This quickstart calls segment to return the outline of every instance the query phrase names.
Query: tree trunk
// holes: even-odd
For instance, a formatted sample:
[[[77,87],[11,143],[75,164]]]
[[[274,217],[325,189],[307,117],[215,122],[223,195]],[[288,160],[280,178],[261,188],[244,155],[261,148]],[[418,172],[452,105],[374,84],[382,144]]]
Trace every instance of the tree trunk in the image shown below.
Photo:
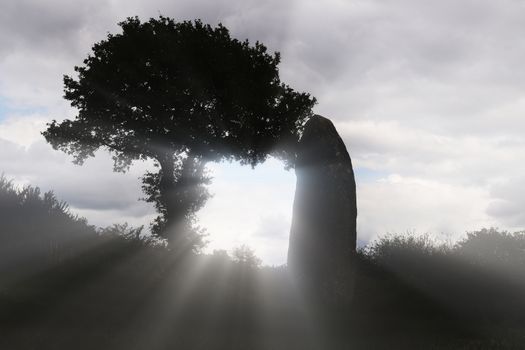
[[[162,235],[167,239],[170,246],[185,249],[189,246],[193,249],[198,242],[198,236],[192,226],[191,221],[193,214],[203,206],[209,196],[204,185],[210,181],[204,174],[204,170],[205,162],[201,159],[190,154],[180,163],[175,164],[174,154],[168,154],[158,159],[161,167],[159,187],[160,196],[160,200],[164,209],[162,213],[164,221]]]
[[[184,216],[180,209],[179,200],[177,197],[176,188],[176,181],[174,157],[173,154],[166,154],[158,159],[161,168],[160,175],[159,189],[160,195],[160,201],[164,209],[162,213],[164,221],[163,229],[161,233],[170,243],[175,240],[179,230],[178,225],[183,217]]]

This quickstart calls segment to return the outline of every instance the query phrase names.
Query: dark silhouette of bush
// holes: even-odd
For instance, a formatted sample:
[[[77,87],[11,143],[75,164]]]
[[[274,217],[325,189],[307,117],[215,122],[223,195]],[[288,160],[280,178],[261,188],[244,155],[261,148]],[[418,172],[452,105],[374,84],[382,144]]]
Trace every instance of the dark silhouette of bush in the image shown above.
[[[67,204],[56,199],[52,192],[41,193],[38,187],[28,186],[18,189],[3,176],[0,176],[0,272],[6,281],[7,277],[37,269],[66,260],[71,256],[91,238],[97,235],[95,228],[87,224],[86,220],[70,213]]]
[[[467,233],[466,238],[458,243],[455,249],[459,254],[471,263],[484,268],[517,268],[521,269],[525,268],[525,231],[510,233],[506,231],[499,231],[493,228]]]
[[[458,317],[467,319],[469,323],[481,323],[487,326],[487,322],[504,324],[510,321],[516,322],[524,320],[525,304],[525,252],[522,248],[525,241],[525,232],[510,233],[492,228],[468,233],[466,238],[454,245],[438,244],[425,236],[394,235],[381,238],[361,251],[361,256],[367,261],[396,276],[398,280],[419,291]]]
[[[52,191],[44,193],[37,187],[29,186],[17,187],[4,176],[0,176],[0,266],[1,284],[6,285],[30,278],[35,275],[54,268],[66,266],[83,259],[95,261],[108,252],[119,250],[126,251],[132,246],[154,246],[163,244],[152,237],[142,235],[142,227],[136,228],[130,227],[126,224],[119,224],[104,228],[98,228],[88,224],[86,219],[72,213],[66,203],[57,199]]]

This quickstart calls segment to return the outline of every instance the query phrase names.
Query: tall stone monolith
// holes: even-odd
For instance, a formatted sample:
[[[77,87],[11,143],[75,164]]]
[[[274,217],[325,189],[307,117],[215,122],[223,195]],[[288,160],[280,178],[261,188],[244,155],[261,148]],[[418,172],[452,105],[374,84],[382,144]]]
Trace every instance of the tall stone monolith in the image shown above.
[[[308,120],[299,144],[295,169],[297,180],[293,209],[293,214],[288,253],[288,265],[291,273],[305,290],[334,302],[348,301],[352,297],[354,281],[354,262],[356,247],[356,220],[357,216],[356,197],[356,185],[351,160],[344,143],[330,120],[316,114]]]

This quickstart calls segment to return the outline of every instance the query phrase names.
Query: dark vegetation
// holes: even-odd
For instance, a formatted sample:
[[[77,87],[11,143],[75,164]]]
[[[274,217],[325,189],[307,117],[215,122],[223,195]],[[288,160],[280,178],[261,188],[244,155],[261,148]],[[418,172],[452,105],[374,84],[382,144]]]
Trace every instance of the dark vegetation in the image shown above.
[[[504,232],[491,229],[471,233],[456,245],[437,245],[427,237],[386,236],[359,252],[356,287],[351,306],[337,307],[307,298],[289,282],[285,267],[258,267],[258,260],[248,248],[242,247],[235,251],[233,258],[222,252],[207,255],[189,251],[184,254],[174,252],[160,242],[143,235],[140,229],[117,225],[104,229],[97,229],[69,212],[66,204],[60,202],[51,193],[41,194],[37,188],[17,189],[2,177],[0,186],[0,349],[7,349],[379,349],[521,349],[525,343],[525,234]]]
[[[147,172],[142,179],[147,202],[153,202],[159,214],[152,226],[153,233],[166,237],[174,250],[178,246],[182,250],[201,243],[198,229],[194,224],[194,213],[204,205],[209,196],[206,186],[211,180],[204,171],[206,163],[211,161],[234,160],[254,166],[263,161],[271,154],[283,160],[288,164],[293,163],[294,149],[303,123],[311,114],[315,99],[308,94],[297,92],[279,80],[280,53],[269,54],[265,46],[257,41],[255,45],[231,37],[227,28],[221,25],[214,28],[199,21],[175,22],[172,18],[162,17],[144,22],[135,17],[120,23],[122,33],[112,34],[94,45],[91,53],[76,70],[78,77],[64,76],[64,96],[79,113],[73,120],[52,121],[43,135],[52,146],[74,156],[79,165],[101,147],[113,153],[115,171],[125,171],[134,160],[152,159],[159,172]]]

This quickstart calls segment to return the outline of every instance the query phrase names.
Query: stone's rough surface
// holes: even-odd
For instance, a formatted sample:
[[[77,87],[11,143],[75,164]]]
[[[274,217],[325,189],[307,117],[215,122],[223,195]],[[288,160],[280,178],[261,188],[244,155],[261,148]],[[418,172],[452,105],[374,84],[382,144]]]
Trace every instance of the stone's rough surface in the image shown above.
[[[331,300],[348,300],[352,296],[354,273],[353,260],[356,248],[356,219],[357,215],[355,178],[350,157],[342,140],[331,121],[321,116],[316,115],[307,122],[304,132],[299,142],[296,165],[297,180],[288,255],[288,266],[293,275],[311,291]]]

